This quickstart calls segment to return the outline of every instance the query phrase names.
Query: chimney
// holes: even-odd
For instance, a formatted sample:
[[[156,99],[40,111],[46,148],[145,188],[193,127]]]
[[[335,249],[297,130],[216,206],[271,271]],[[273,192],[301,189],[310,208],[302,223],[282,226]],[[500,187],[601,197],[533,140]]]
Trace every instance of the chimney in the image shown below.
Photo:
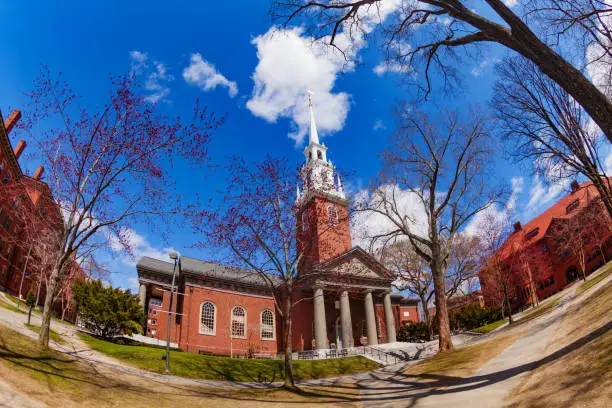
[[[6,129],[7,134],[8,134],[19,120],[21,117],[21,112],[18,110],[14,110],[5,122],[4,124]]]
[[[514,231],[517,232],[522,230],[522,225],[520,221],[518,221],[514,223]]]
[[[26,146],[26,142],[24,140],[20,140],[14,150],[14,154],[17,161],[24,150]]]
[[[571,192],[572,194],[576,192],[580,189],[580,187],[579,183],[575,180],[571,182]]]
[[[39,165],[33,176],[34,179],[36,180],[40,180],[44,172],[44,167],[41,165]]]

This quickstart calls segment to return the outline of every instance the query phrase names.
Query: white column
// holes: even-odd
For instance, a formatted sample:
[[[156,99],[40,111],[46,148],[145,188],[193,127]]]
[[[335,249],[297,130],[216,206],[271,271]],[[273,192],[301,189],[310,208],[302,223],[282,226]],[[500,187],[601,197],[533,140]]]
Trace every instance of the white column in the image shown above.
[[[139,302],[141,306],[145,309],[145,314],[147,313],[146,304],[147,289],[147,285],[144,283],[140,283],[138,294],[139,298]]]
[[[342,342],[343,348],[353,347],[354,345],[350,307],[350,302],[347,290],[342,290],[340,297],[340,311],[341,315],[342,337]]]
[[[364,299],[365,314],[366,320],[367,337],[369,346],[376,345],[378,344],[376,323],[372,292],[367,292]]]
[[[392,343],[396,341],[396,335],[395,320],[393,316],[393,313],[391,301],[391,293],[386,293],[383,300],[384,306],[385,321],[387,337],[387,342]]]
[[[324,293],[322,288],[318,287],[314,289],[314,297],[313,301],[314,305],[314,317],[315,335],[316,349],[328,349],[326,321],[325,310]]]

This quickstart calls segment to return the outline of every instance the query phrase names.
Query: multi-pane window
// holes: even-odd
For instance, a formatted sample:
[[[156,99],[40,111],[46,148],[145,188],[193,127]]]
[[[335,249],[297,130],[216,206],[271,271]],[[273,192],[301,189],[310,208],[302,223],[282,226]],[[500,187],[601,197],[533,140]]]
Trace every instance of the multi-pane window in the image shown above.
[[[270,310],[264,310],[261,314],[261,339],[266,339],[270,340],[274,339],[274,313]]]
[[[201,307],[200,328],[200,334],[215,335],[215,331],[216,309],[215,305],[211,302],[204,302]]]
[[[232,309],[231,328],[231,333],[232,337],[245,338],[246,314],[245,310],[241,306],[237,306]]]
[[[328,214],[328,221],[331,226],[336,226],[338,223],[338,217],[337,210],[335,206],[328,206],[327,210]]]

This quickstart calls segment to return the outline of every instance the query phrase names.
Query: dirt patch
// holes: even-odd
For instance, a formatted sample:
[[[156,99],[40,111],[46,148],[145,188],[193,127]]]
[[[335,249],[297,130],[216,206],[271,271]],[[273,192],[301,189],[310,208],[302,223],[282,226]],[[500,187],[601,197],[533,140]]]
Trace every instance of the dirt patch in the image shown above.
[[[571,306],[546,351],[548,355],[541,363],[513,392],[513,396],[509,402],[513,408],[523,407],[530,408],[546,406],[568,406],[609,407],[612,396],[612,339],[609,309],[612,302],[612,284],[609,283],[581,301]]]

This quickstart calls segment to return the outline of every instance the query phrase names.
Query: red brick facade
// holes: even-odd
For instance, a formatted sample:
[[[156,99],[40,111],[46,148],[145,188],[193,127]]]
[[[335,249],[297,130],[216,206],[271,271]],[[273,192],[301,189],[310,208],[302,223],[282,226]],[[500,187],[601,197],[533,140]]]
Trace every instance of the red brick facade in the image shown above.
[[[539,216],[523,225],[517,222],[512,233],[504,243],[498,254],[513,278],[512,305],[514,309],[522,307],[551,296],[582,276],[582,265],[585,275],[589,274],[609,260],[612,253],[612,222],[602,204],[597,191],[590,181],[579,185],[575,181],[572,185],[572,191]],[[482,289],[487,304],[495,304],[494,296],[487,281],[486,267],[479,274]]]
[[[49,186],[41,180],[44,170],[40,165],[32,177],[23,173],[18,161],[26,147],[25,141],[20,140],[13,150],[8,135],[22,115],[16,110],[4,122],[0,112],[0,288],[15,296],[25,297],[31,290],[38,298],[39,304],[43,303],[45,294],[44,280],[40,278],[42,265],[36,249],[41,243],[42,230],[48,228],[59,228],[61,222],[59,209],[54,202]],[[60,317],[62,313],[60,302],[56,304],[55,314]],[[69,320],[75,320],[74,310],[63,316]]]

